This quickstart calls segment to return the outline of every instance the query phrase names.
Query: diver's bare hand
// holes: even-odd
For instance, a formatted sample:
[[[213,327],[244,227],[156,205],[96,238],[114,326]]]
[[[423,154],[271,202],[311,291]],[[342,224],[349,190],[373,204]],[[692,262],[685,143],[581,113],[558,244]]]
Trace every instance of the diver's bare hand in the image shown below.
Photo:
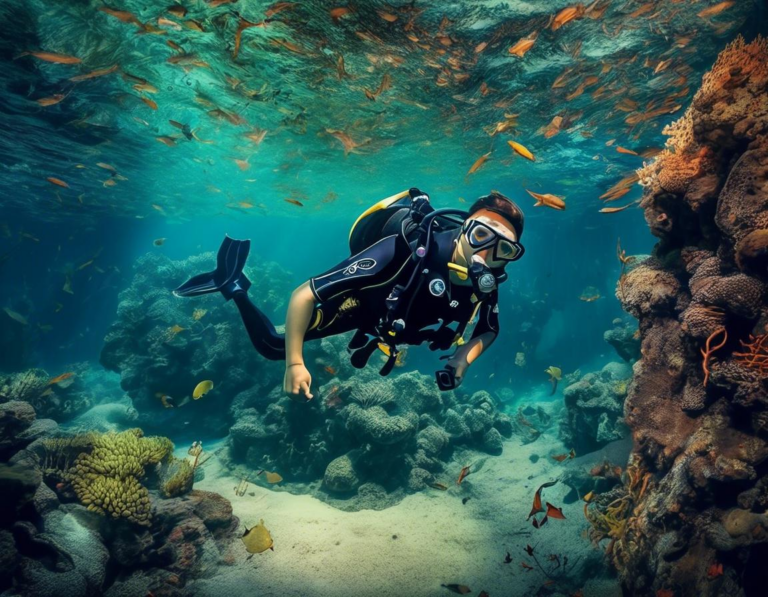
[[[286,367],[284,379],[284,391],[293,399],[299,399],[302,393],[307,400],[311,400],[314,397],[310,390],[312,379],[309,372],[303,363],[296,363]]]

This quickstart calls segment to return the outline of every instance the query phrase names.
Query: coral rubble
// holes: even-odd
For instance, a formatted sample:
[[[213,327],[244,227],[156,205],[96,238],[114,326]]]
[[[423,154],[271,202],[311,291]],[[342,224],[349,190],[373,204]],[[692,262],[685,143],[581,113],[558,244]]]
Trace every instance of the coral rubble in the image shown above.
[[[723,50],[683,117],[665,129],[668,148],[638,173],[645,190],[641,204],[651,231],[659,240],[652,255],[628,272],[616,292],[625,310],[639,320],[642,356],[635,366],[625,405],[625,418],[634,438],[634,450],[622,484],[588,507],[596,536],[610,537],[611,556],[627,594],[722,595],[759,594],[765,587],[756,585],[768,541],[763,511],[768,503],[768,481],[765,464],[768,453],[768,380],[764,337],[768,331],[766,247],[768,240],[768,41],[759,37],[749,44],[739,37]]]

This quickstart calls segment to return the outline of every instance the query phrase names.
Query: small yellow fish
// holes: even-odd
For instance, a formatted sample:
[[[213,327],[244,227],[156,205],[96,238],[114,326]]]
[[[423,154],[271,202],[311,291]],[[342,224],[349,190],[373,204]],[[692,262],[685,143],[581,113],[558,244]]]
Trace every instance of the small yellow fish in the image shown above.
[[[275,472],[269,472],[265,470],[261,470],[257,475],[265,474],[265,477],[268,483],[273,484],[280,483],[284,478],[279,474]]]
[[[199,321],[207,312],[207,310],[206,309],[198,308],[193,311],[192,317],[195,321]]]
[[[560,368],[552,366],[550,366],[544,371],[548,374],[555,379],[560,380],[562,379],[562,372]]]
[[[68,188],[69,186],[66,182],[60,179],[53,177],[47,177],[46,180],[50,183],[54,185],[59,186],[64,188]]]
[[[192,397],[194,400],[198,400],[212,389],[214,386],[213,382],[209,380],[205,380],[197,384],[193,392]]]
[[[519,155],[531,161],[535,161],[535,157],[526,147],[519,143],[511,140],[507,142],[514,152]]]
[[[177,324],[168,329],[169,333],[173,335],[174,336],[179,333],[186,330],[186,328],[183,328]]]
[[[492,152],[487,152],[489,153],[484,154],[477,159],[473,164],[467,173],[467,175],[471,175],[480,169],[489,158]]]
[[[269,549],[274,550],[274,543],[270,533],[264,525],[263,518],[258,524],[250,529],[246,528],[241,540],[245,546],[247,552],[252,554],[261,553]]]

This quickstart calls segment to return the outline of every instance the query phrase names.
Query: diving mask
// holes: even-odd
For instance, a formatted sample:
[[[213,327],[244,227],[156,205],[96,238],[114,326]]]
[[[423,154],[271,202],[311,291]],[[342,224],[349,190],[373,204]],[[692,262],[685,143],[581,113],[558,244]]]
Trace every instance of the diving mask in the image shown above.
[[[504,236],[480,219],[467,219],[462,227],[462,231],[470,247],[476,250],[480,250],[493,247],[492,258],[497,261],[515,261],[521,258],[524,253],[524,247],[516,241],[508,238]]]

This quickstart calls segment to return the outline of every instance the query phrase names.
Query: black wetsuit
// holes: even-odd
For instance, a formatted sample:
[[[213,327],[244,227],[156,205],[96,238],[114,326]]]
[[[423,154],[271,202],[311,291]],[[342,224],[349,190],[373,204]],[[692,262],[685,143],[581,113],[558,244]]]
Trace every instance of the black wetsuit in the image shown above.
[[[455,228],[435,232],[425,260],[415,273],[416,262],[413,258],[413,246],[408,243],[404,235],[398,232],[386,236],[325,272],[310,279],[309,285],[317,302],[304,340],[310,340],[357,330],[356,339],[363,339],[363,334],[378,336],[377,327],[387,312],[387,299],[395,285],[406,285],[412,274],[416,276],[407,294],[399,299],[402,303],[398,317],[405,321],[405,328],[397,334],[397,343],[414,345],[428,342],[431,350],[448,350],[476,313],[480,316],[471,338],[486,334],[495,337],[498,332],[498,291],[494,290],[481,301],[477,300],[473,287],[450,283],[448,266],[459,230]],[[237,291],[234,297],[252,342],[258,352],[268,359],[285,360],[285,341],[269,320],[249,299],[245,291]],[[399,229],[399,224],[389,229]]]

